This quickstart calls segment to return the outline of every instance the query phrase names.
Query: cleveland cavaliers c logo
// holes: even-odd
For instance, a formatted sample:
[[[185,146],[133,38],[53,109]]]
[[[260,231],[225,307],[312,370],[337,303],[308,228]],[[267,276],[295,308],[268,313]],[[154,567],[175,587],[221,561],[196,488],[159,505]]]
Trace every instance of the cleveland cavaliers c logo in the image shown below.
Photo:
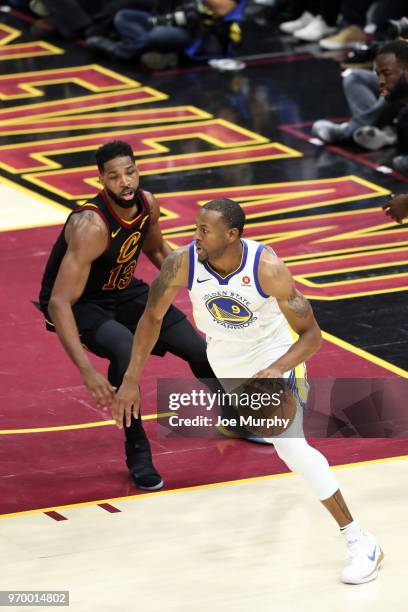
[[[129,236],[126,240],[122,245],[120,251],[117,261],[119,263],[124,263],[130,260],[134,256],[136,252],[138,247],[138,243],[140,239],[141,233],[142,232],[138,231]]]
[[[251,320],[254,314],[245,306],[237,300],[231,297],[219,297],[213,297],[206,301],[206,307],[216,322],[221,323],[227,323],[231,326],[241,326]]]

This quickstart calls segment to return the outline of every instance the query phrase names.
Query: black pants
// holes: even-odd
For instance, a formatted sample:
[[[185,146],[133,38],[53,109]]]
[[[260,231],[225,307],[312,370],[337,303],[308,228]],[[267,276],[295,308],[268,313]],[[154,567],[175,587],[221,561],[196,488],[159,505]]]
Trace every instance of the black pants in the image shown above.
[[[328,25],[333,26],[336,24],[337,19],[340,9],[342,3],[341,0],[293,0],[292,5],[293,5],[294,13],[299,17],[305,10],[315,15],[321,15]]]
[[[149,289],[148,285],[139,279],[133,279],[131,285],[122,292],[114,295],[101,295],[94,299],[84,297],[74,304],[73,312],[82,342],[95,355],[109,359],[108,378],[113,387],[119,388],[130,360],[134,334],[137,324],[145,309]],[[205,341],[192,326],[181,311],[171,305],[164,318],[159,339],[151,353],[162,357],[167,351],[188,362],[192,372],[198,379],[204,379],[214,393],[221,388],[208,362]],[[132,446],[147,446],[148,442],[144,431],[140,417],[136,420],[132,417],[130,427],[125,427],[126,449],[129,456]],[[48,330],[55,331],[47,309],[47,304],[43,303],[40,307],[46,318],[46,326]]]
[[[78,0],[59,0],[56,2],[53,0],[43,0],[49,12],[52,21],[59,33],[64,37],[71,38],[77,35],[86,28],[91,25],[92,21],[91,17],[82,6]]]

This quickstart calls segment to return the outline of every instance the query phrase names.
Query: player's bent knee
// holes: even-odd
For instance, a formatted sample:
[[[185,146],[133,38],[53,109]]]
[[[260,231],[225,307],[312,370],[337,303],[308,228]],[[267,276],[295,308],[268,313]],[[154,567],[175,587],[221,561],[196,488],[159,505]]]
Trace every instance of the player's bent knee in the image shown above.
[[[278,455],[292,471],[297,472],[302,475],[307,484],[317,496],[321,500],[331,497],[338,488],[338,484],[331,471],[327,459],[318,450],[309,445],[304,438],[277,438],[272,440]]]

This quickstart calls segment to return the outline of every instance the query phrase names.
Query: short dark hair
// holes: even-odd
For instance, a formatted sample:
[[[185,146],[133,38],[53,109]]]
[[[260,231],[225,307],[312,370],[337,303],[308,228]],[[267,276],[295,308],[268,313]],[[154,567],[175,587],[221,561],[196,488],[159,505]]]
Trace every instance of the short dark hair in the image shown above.
[[[390,54],[394,54],[399,63],[400,63],[406,67],[408,67],[408,41],[395,40],[387,43],[381,47],[376,54],[376,57],[380,55]]]
[[[95,154],[96,163],[101,174],[104,170],[104,164],[109,161],[117,157],[122,157],[129,156],[134,162],[135,159],[133,151],[131,146],[126,142],[119,140],[108,142],[103,145],[99,147]]]
[[[238,203],[229,199],[216,199],[206,203],[203,207],[203,209],[219,212],[222,216],[225,223],[230,229],[237,228],[240,236],[242,235],[245,223],[245,213]]]

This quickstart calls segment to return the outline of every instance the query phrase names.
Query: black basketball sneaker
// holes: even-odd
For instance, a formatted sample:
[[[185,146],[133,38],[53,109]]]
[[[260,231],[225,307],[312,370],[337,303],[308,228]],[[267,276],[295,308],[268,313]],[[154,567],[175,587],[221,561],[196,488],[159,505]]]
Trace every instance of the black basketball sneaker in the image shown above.
[[[149,491],[155,491],[161,489],[164,483],[160,475],[153,465],[151,451],[149,442],[145,439],[134,441],[125,441],[126,463],[135,486],[141,489]]]

